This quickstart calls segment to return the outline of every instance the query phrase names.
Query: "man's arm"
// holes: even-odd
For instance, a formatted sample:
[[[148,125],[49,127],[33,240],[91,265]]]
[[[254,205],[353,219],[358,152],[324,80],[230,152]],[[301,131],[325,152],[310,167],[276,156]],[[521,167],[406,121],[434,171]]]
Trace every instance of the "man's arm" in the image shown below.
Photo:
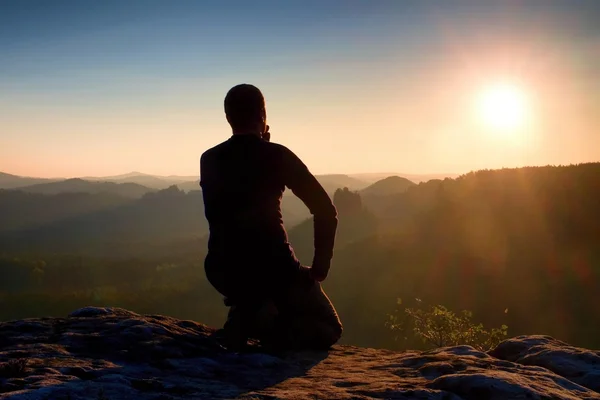
[[[215,205],[216,205],[213,199],[209,194],[211,191],[210,185],[215,186],[211,181],[213,181],[211,174],[210,164],[209,157],[206,152],[201,155],[200,161],[200,174],[199,185],[202,191],[202,195],[204,204],[204,210],[205,216],[209,222],[212,220],[210,213],[214,213],[216,208]]]
[[[289,149],[284,148],[283,167],[286,186],[298,197],[302,200],[314,217],[314,255],[312,267],[315,279],[322,281],[327,276],[332,258],[336,232],[338,222],[336,209],[327,193],[302,161]]]
[[[206,184],[206,175],[208,175],[208,172],[206,168],[206,157],[204,152],[200,159],[200,172],[199,185],[202,191],[202,195],[203,199],[205,216],[208,220],[208,215],[207,208],[207,204],[208,200],[205,188]]]

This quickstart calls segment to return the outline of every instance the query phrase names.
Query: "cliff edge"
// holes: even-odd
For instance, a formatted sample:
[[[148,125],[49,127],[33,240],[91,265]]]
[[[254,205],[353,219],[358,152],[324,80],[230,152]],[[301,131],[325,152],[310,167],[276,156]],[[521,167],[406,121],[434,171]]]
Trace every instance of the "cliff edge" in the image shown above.
[[[214,329],[195,322],[156,315],[140,315],[123,309],[90,307],[77,310],[66,318],[41,318],[0,323],[0,399],[104,400],[121,399],[444,399],[600,399],[600,352],[574,347],[547,336],[522,336],[507,340],[486,354],[467,346],[451,347],[425,352],[397,352],[348,346],[336,346],[328,352],[308,352],[289,354],[278,357],[257,352],[237,354],[224,351],[213,337]]]

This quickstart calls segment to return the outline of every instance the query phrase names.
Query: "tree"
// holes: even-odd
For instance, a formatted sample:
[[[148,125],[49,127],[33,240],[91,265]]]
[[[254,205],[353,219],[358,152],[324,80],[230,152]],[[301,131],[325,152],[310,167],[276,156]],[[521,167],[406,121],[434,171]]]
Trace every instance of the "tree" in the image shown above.
[[[459,315],[441,305],[425,307],[397,309],[395,314],[389,315],[386,327],[396,334],[395,340],[402,339],[410,341],[411,336],[420,340],[426,346],[430,348],[463,345],[469,345],[481,351],[487,351],[496,346],[507,336],[508,327],[502,324],[500,328],[485,329],[482,323],[476,323],[472,321],[472,315],[471,311],[463,310]],[[402,300],[398,298],[398,305],[402,306]],[[418,304],[422,303],[420,299],[416,299]]]

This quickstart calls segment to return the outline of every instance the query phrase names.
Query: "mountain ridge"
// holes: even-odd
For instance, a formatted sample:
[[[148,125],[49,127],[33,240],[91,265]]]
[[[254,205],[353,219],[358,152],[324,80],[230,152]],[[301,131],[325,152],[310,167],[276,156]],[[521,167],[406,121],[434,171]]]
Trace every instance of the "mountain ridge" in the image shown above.
[[[153,192],[156,190],[136,183],[126,182],[122,183],[99,181],[91,181],[80,178],[71,178],[65,180],[31,185],[18,188],[19,190],[31,193],[49,194],[70,193],[75,193],[80,192],[94,194],[104,192],[108,192],[131,198],[139,198],[148,193]]]
[[[417,184],[413,182],[406,178],[394,175],[379,180],[365,188],[360,190],[360,194],[367,196],[371,195],[380,196],[384,196],[393,195],[405,192],[409,188],[413,186],[417,186]]]
[[[154,189],[164,189],[172,185],[183,184],[190,186],[198,184],[199,176],[195,175],[186,176],[182,175],[168,175],[168,176],[149,174],[137,171],[133,171],[128,173],[109,176],[85,176],[46,178],[27,177],[0,172],[0,189],[7,189],[33,185],[40,183],[48,183],[73,179],[80,179],[92,182],[136,183]],[[446,177],[457,177],[457,174],[421,174],[423,175],[392,173],[365,173],[363,174],[317,174],[315,175],[328,192],[331,192],[338,188],[348,187],[353,190],[359,190],[363,189],[379,180],[392,176],[397,176],[406,178],[417,183],[431,179],[442,179]]]
[[[57,181],[62,179],[58,178],[40,178],[20,176],[7,173],[0,171],[0,189],[14,189],[19,188],[25,186],[43,183],[47,183]]]

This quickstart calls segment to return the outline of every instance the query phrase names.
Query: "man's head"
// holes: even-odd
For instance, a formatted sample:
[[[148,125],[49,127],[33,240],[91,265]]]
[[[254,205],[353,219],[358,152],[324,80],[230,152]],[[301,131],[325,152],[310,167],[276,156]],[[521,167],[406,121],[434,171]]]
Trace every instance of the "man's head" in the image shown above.
[[[230,89],[225,98],[224,102],[225,114],[234,134],[241,134],[250,133],[263,134],[266,130],[266,110],[264,97],[258,88],[249,84],[241,84]]]

